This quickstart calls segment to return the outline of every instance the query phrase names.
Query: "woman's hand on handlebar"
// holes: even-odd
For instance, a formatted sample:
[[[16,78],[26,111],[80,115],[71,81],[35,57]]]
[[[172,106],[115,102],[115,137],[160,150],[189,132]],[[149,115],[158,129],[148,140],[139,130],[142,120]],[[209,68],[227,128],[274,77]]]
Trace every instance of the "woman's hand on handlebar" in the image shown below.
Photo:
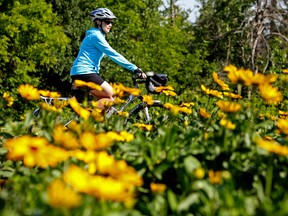
[[[138,69],[134,70],[135,77],[141,79],[146,79],[147,77],[147,76],[140,68],[136,68]]]

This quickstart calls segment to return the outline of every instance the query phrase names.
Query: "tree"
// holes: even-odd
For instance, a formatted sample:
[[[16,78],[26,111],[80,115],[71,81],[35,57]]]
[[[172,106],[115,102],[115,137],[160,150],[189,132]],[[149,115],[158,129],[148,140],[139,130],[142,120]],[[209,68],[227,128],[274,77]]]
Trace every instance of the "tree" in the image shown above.
[[[283,49],[287,44],[287,11],[287,5],[286,1],[278,1],[278,3],[274,0],[269,1],[267,0],[231,0],[218,1],[212,0],[199,0],[202,5],[200,12],[200,16],[196,23],[195,28],[197,44],[208,44],[209,50],[209,55],[207,59],[210,62],[217,62],[221,66],[231,63],[244,67],[248,67],[255,71],[275,70],[277,65],[283,67],[284,57],[287,56],[287,49]]]
[[[51,73],[51,69],[56,65],[60,64],[59,59],[65,52],[66,45],[69,43],[69,39],[64,33],[63,28],[57,25],[59,20],[56,14],[52,12],[51,4],[50,6],[43,0],[22,1],[14,1],[7,3],[7,1],[3,1],[2,5],[6,3],[7,9],[6,11],[0,14],[0,23],[1,27],[0,38],[0,82],[3,87],[1,91],[15,92],[20,84],[29,83],[36,86],[40,85],[48,74]]]

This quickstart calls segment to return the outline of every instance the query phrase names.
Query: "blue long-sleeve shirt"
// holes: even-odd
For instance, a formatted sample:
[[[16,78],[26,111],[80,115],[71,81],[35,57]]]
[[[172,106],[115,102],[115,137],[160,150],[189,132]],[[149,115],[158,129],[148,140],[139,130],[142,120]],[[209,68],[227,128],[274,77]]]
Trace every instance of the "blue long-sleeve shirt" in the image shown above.
[[[70,76],[95,73],[99,73],[100,67],[100,63],[104,56],[107,56],[119,65],[127,69],[127,70],[134,71],[138,67],[127,60],[127,59],[112,48],[106,40],[104,35],[99,28],[92,28],[86,31],[86,35],[80,47],[80,50],[76,59],[74,60],[73,65],[70,71]]]

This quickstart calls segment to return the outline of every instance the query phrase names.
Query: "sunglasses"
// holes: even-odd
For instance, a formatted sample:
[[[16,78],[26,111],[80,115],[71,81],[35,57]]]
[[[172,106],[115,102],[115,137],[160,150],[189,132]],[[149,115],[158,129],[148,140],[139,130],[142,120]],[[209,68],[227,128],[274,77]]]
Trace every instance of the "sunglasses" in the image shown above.
[[[113,24],[115,23],[111,20],[102,20],[106,23],[104,24],[110,25],[108,24]]]

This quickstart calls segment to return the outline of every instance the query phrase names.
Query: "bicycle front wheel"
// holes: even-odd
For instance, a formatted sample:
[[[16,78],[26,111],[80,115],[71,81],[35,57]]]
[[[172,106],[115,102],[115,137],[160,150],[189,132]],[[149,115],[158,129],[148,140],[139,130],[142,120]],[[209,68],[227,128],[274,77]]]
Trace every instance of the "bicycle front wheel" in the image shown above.
[[[129,117],[128,117],[127,121],[133,123],[151,123],[162,122],[167,119],[168,119],[168,115],[164,114],[166,113],[162,103],[158,100],[154,100],[152,105],[147,105],[147,103],[143,102],[139,104],[138,104],[131,109],[129,113]]]

